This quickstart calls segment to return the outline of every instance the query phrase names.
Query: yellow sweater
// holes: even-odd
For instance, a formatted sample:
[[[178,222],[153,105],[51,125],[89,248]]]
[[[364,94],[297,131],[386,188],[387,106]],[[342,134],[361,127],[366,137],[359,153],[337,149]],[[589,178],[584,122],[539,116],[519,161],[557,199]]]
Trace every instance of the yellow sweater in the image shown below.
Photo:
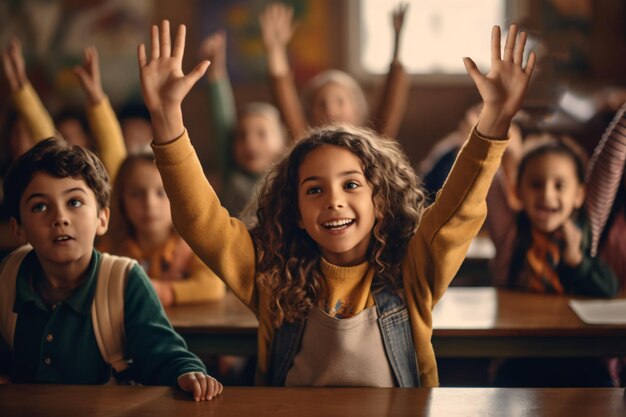
[[[24,122],[35,143],[51,137],[55,134],[56,130],[51,117],[45,108],[39,97],[30,83],[26,83],[20,90],[12,94],[12,99],[18,113]]]
[[[144,269],[150,279],[170,283],[174,294],[174,304],[179,305],[219,300],[225,296],[225,288],[223,282],[193,253],[191,249],[174,230],[169,238],[159,247],[150,253],[144,252],[136,241],[129,237],[120,243],[114,244],[110,241],[106,241],[97,247],[100,251],[122,256],[126,256],[136,260]]]
[[[432,330],[432,310],[454,277],[463,260],[470,243],[481,227],[487,212],[485,198],[507,142],[490,140],[480,137],[475,129],[461,151],[444,187],[437,199],[425,212],[416,234],[409,243],[402,270],[421,381],[424,387],[438,386],[438,378],[435,357],[431,342]],[[255,281],[255,249],[250,235],[242,222],[229,216],[227,210],[222,207],[214,191],[203,174],[202,168],[186,132],[182,136],[167,144],[153,145],[158,167],[161,173],[166,191],[172,203],[172,211],[175,227],[196,253],[256,315],[259,321],[257,383],[265,384],[272,340],[275,330],[272,326],[267,302],[272,295],[262,292]],[[351,268],[341,268],[322,262],[330,298],[342,299],[342,303],[349,303],[353,308],[352,315],[372,303],[369,284],[373,276],[373,268],[358,266]],[[318,300],[332,305],[333,300]],[[341,279],[355,276],[359,279]]]
[[[126,149],[119,123],[107,97],[94,106],[87,106],[87,115],[91,131],[98,147],[100,157],[113,183],[119,167],[126,156]],[[35,142],[41,141],[54,135],[56,131],[52,119],[31,84],[27,83],[17,92],[12,95],[13,102],[20,116],[24,121]]]

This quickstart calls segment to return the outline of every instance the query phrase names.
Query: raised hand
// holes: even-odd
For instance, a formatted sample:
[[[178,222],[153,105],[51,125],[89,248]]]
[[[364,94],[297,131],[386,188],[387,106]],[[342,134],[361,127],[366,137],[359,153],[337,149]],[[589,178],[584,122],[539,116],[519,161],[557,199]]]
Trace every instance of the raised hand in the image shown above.
[[[260,14],[259,18],[262,34],[263,42],[267,49],[276,48],[285,48],[291,39],[297,27],[293,22],[293,8],[280,3],[272,3]]]
[[[287,6],[281,3],[271,3],[259,16],[263,42],[267,53],[267,64],[270,75],[277,76],[282,76],[288,74],[290,70],[287,54],[287,45],[291,39],[297,27],[293,22],[293,8]]]
[[[178,376],[178,386],[184,391],[192,393],[195,401],[211,400],[222,393],[223,389],[222,384],[212,377],[202,372],[189,372]]]
[[[181,103],[196,82],[203,76],[209,65],[209,61],[202,61],[189,73],[185,75],[182,70],[182,59],[184,54],[186,29],[184,25],[179,26],[172,49],[170,37],[170,22],[164,19],[160,29],[154,24],[151,33],[151,56],[148,62],[144,43],[138,46],[138,58],[142,91],[144,101],[151,115],[155,143],[163,143],[173,140],[182,134],[184,130],[181,107]]]
[[[410,5],[406,2],[402,2],[393,10],[392,15],[392,22],[394,30],[394,45],[393,62],[397,61],[399,55],[401,34],[405,19],[406,13]]]
[[[12,93],[14,93],[20,90],[28,81],[25,68],[25,64],[23,56],[21,43],[17,38],[13,38],[7,47],[2,53],[2,58],[4,70],[7,79]]]
[[[202,41],[198,54],[199,58],[212,62],[207,72],[207,77],[212,80],[221,79],[227,76],[226,57],[227,38],[225,30],[220,30],[208,36]]]
[[[530,53],[526,67],[522,66],[523,55],[527,36],[525,32],[520,33],[519,40],[517,34],[518,30],[516,25],[511,25],[506,41],[503,55],[501,58],[500,47],[501,34],[499,26],[493,26],[491,40],[491,68],[485,76],[479,71],[474,61],[469,58],[464,58],[464,63],[467,71],[475,83],[484,102],[483,110],[477,128],[480,133],[486,136],[496,138],[502,138],[506,137],[510,121],[521,107],[535,64],[536,58],[534,52]]]
[[[91,46],[84,49],[84,61],[82,66],[77,66],[74,68],[74,72],[77,76],[91,104],[96,105],[103,99],[105,95],[102,88],[98,53],[95,47]]]

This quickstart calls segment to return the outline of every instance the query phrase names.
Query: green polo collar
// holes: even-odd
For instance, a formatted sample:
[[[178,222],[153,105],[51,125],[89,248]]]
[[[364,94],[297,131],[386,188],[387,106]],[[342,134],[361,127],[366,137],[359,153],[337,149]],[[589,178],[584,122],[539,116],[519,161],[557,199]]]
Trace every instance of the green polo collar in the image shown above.
[[[24,259],[19,269],[16,284],[16,297],[14,307],[14,311],[19,314],[23,310],[25,303],[34,303],[41,308],[45,308],[44,302],[34,289],[32,283],[35,277],[44,275],[39,261],[34,251],[30,251]],[[64,303],[78,314],[89,315],[95,289],[96,277],[101,255],[94,248],[90,263],[85,273],[86,277],[84,281]]]

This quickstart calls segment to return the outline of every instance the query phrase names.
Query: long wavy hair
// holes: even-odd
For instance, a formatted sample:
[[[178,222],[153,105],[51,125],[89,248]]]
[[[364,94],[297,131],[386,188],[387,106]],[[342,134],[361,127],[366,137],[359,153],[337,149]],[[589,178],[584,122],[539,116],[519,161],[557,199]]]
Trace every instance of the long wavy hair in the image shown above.
[[[298,198],[299,168],[308,154],[318,148],[329,145],[347,149],[361,160],[365,176],[372,187],[372,197],[376,217],[366,258],[375,267],[384,284],[396,289],[400,287],[401,263],[404,258],[408,242],[415,233],[423,212],[425,199],[417,177],[401,147],[393,140],[381,137],[371,130],[344,125],[336,127],[326,127],[312,130],[306,138],[298,142],[289,153],[267,176],[259,197],[259,204],[257,212],[258,223],[251,231],[257,250],[257,279],[259,286],[273,296],[269,306],[274,327],[278,327],[285,321],[292,322],[304,319],[309,310],[324,292],[324,281],[320,267],[321,252],[316,243],[307,233],[298,226],[299,215]]]

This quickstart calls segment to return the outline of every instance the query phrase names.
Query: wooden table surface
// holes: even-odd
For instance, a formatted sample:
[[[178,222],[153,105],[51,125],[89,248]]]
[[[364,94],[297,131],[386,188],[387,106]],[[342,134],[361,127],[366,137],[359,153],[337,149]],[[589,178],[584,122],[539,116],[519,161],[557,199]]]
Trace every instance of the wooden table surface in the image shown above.
[[[626,326],[606,325],[588,325],[582,322],[568,305],[569,297],[479,288],[454,287],[449,289],[435,309],[433,317],[434,329],[432,340],[437,357],[567,356],[599,356],[626,355]],[[210,353],[255,354],[257,321],[253,314],[230,293],[220,302],[169,308],[167,313],[176,330],[186,338],[192,350]]]
[[[432,416],[595,416],[609,417],[626,415],[626,406],[621,388],[595,389],[520,389],[466,388],[406,389],[356,388],[298,388],[226,387],[222,396],[208,402],[194,402],[184,393],[168,387],[27,385],[0,385],[0,416],[12,417],[58,416],[62,417],[85,416],[95,417],[106,416],[183,416],[187,417],[200,416],[295,416],[302,417],[357,416],[362,417],[391,415]]]

